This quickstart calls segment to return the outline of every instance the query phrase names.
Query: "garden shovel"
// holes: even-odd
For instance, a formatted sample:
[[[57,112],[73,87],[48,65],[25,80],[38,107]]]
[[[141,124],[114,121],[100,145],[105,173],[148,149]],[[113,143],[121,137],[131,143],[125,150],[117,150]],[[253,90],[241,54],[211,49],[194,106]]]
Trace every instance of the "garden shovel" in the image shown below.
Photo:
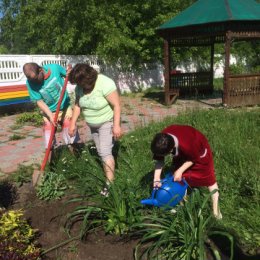
[[[64,82],[58,103],[56,111],[54,117],[54,123],[55,125],[51,124],[51,132],[50,137],[43,161],[41,165],[41,166],[40,170],[34,170],[32,177],[32,183],[34,187],[40,184],[43,178],[44,174],[44,170],[47,162],[49,158],[50,152],[53,144],[53,140],[55,135],[56,129],[56,124],[58,119],[58,117],[60,110],[61,103],[63,99],[67,85],[68,81],[68,75],[67,75]]]

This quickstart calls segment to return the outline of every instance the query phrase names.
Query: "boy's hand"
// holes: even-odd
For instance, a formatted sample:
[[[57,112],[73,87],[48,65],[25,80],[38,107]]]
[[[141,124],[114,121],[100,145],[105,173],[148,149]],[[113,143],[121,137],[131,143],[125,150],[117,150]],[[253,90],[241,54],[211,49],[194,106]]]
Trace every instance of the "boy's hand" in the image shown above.
[[[51,124],[55,127],[59,126],[58,125],[58,123],[54,121],[54,119],[55,113],[51,113],[49,116],[49,120]]]
[[[163,185],[162,184],[160,180],[154,180],[153,183],[153,187],[155,188],[159,188]]]
[[[70,137],[74,137],[76,134],[76,125],[74,124],[70,124],[70,126],[68,132],[68,133]]]
[[[178,171],[177,169],[174,173],[174,181],[178,182],[182,180],[182,176],[183,172],[182,171],[178,169]]]

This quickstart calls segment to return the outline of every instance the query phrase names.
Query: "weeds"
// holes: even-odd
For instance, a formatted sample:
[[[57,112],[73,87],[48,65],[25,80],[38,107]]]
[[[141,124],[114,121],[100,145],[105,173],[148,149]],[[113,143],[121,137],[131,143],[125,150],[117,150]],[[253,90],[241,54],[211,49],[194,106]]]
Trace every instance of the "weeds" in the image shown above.
[[[31,177],[33,172],[33,166],[29,166],[19,165],[19,166],[15,173],[14,173],[10,176],[10,180],[14,182],[18,187],[22,186],[25,183],[27,183],[31,181]]]
[[[16,122],[19,125],[23,125],[21,124],[29,123],[33,125],[34,126],[41,126],[42,124],[42,115],[37,111],[33,112],[26,112],[22,114],[17,117]]]
[[[9,141],[13,141],[23,139],[25,138],[25,136],[14,134],[13,135],[9,137]]]

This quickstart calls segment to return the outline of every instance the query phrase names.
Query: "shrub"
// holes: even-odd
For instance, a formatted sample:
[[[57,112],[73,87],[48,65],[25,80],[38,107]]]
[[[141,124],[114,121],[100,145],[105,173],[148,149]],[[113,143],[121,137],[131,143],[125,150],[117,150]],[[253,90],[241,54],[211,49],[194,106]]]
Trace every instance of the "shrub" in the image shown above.
[[[40,255],[40,248],[36,245],[35,241],[36,235],[36,231],[32,229],[28,223],[23,219],[23,212],[20,210],[10,210],[10,211],[3,213],[0,218],[0,259],[11,260],[35,260],[39,259]]]

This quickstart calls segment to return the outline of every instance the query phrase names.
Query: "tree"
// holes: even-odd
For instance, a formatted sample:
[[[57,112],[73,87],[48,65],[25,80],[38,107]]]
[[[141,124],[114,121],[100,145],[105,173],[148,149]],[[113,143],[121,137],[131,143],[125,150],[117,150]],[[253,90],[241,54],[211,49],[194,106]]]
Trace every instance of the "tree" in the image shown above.
[[[0,8],[3,16],[0,20],[1,26],[0,43],[7,47],[10,53],[43,54],[87,54],[85,55],[95,54],[111,62],[119,62],[123,64],[133,64],[137,65],[146,62],[159,61],[162,56],[162,40],[156,33],[156,29],[163,23],[180,12],[196,0],[147,0],[144,2],[137,0],[87,0],[4,0]]]

